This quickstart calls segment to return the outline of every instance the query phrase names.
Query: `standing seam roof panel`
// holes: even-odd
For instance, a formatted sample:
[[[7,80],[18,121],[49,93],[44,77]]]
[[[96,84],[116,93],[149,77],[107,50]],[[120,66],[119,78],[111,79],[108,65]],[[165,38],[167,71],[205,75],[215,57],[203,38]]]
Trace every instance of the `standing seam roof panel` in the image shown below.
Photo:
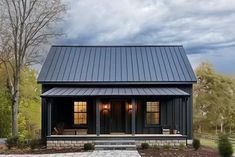
[[[64,82],[68,83],[91,82],[142,82],[140,83],[150,82],[157,83],[158,81],[163,82],[196,82],[196,78],[188,59],[182,46],[70,46],[53,46],[51,49],[39,75],[38,82]]]
[[[175,66],[175,67],[177,70],[179,77],[179,79],[180,81],[185,80],[185,73],[184,75],[183,70],[181,66],[179,60],[178,62],[178,58],[175,52],[175,46],[174,48],[170,48],[170,53],[171,51],[172,56]]]
[[[39,80],[47,78],[48,73],[50,68],[53,61],[53,59],[56,53],[55,54],[56,48],[57,47],[51,47],[47,57],[44,64],[43,63],[42,69],[47,69],[45,70],[41,70],[41,71],[38,78]]]

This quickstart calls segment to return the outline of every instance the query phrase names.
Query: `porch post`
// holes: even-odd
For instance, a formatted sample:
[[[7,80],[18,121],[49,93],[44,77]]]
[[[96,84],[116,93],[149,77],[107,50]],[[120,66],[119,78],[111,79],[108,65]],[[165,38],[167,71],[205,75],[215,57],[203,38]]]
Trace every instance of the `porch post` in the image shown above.
[[[186,128],[185,133],[187,136],[188,138],[188,110],[187,103],[188,105],[187,101],[188,103],[188,99],[186,96],[185,101],[185,112],[186,116],[185,114],[186,120],[185,119]]]
[[[133,97],[131,101],[132,107],[132,119],[131,117],[132,121],[131,125],[132,123],[132,134],[134,137],[135,133],[135,117],[136,107],[136,103],[134,98]]]
[[[52,103],[51,105],[52,101],[48,101],[50,102],[47,104],[48,111],[47,109],[48,113],[46,114],[48,114],[47,119],[47,126],[48,124],[47,130],[47,134],[48,136],[51,135],[51,107]]]
[[[100,134],[100,100],[98,99],[96,99],[96,135],[99,136]]]

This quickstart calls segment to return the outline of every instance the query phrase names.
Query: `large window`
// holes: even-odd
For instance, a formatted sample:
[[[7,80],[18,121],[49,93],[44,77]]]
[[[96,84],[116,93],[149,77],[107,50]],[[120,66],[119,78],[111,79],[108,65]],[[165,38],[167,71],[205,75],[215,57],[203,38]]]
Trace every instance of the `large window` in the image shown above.
[[[87,103],[85,102],[80,101],[78,102],[74,102],[74,125],[86,125],[87,123]]]
[[[147,125],[156,125],[160,124],[160,106],[159,102],[155,101],[151,102],[147,102],[146,105],[146,121]]]

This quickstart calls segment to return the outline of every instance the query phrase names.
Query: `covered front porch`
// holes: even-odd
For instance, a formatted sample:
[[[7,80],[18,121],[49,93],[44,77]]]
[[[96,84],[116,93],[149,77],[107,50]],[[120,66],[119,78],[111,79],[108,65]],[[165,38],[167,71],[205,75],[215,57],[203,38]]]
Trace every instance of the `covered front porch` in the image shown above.
[[[42,94],[43,101],[42,105],[45,114],[43,116],[43,121],[42,128],[47,132],[42,132],[47,139],[68,138],[82,139],[113,138],[146,138],[150,137],[159,138],[191,138],[190,126],[188,125],[190,118],[188,118],[188,95],[189,94],[177,88],[97,88],[53,88]]]

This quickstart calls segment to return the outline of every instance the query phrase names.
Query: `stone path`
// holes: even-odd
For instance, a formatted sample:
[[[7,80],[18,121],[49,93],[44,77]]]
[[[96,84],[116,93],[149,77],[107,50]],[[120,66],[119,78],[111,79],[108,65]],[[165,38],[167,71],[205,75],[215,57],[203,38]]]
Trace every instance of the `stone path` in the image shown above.
[[[86,152],[68,153],[49,154],[41,154],[35,155],[37,154],[29,155],[27,154],[26,156],[25,154],[19,155],[0,155],[0,157],[140,157],[138,151],[134,151],[120,150],[108,150],[106,151],[100,151]]]

